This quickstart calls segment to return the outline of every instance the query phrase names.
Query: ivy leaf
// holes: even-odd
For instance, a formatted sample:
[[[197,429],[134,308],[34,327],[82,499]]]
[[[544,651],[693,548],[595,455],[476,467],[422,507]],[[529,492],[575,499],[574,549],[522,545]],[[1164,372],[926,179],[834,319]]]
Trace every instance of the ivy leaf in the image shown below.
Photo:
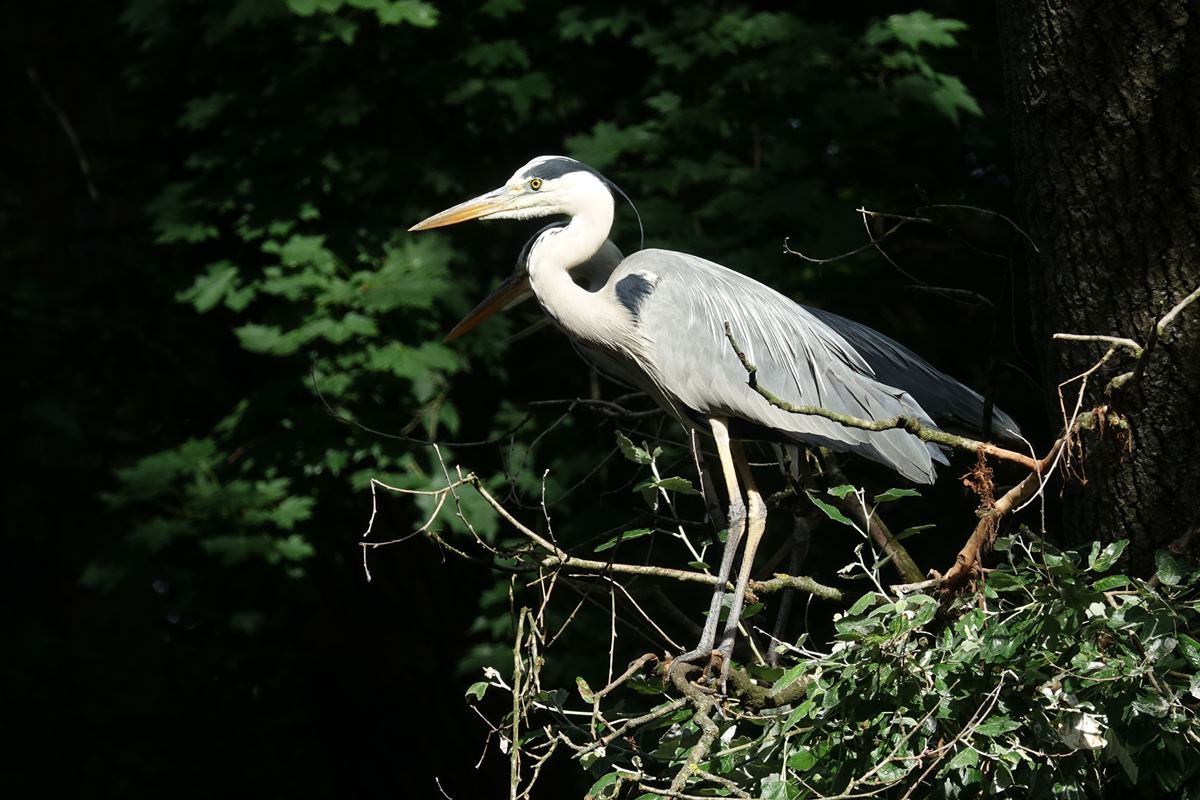
[[[810,770],[816,763],[816,757],[809,748],[803,746],[788,758],[787,764],[789,768],[802,772]]]
[[[1167,550],[1159,550],[1155,552],[1156,575],[1161,583],[1166,586],[1175,586],[1183,579],[1183,569],[1177,560]]]
[[[762,779],[761,785],[760,800],[787,800],[788,796],[787,791],[788,784],[776,775],[771,775]]]
[[[613,788],[618,782],[620,778],[619,773],[615,772],[610,772],[605,775],[595,782],[587,792],[585,796],[585,800],[600,800],[603,798],[609,798],[614,796],[609,790]]]
[[[790,686],[800,679],[804,673],[806,668],[806,664],[798,664],[789,669],[778,679],[773,683],[771,690],[771,694],[777,694]]]
[[[1093,543],[1088,562],[1088,569],[1097,572],[1104,572],[1111,568],[1119,559],[1129,543],[1129,539],[1120,539],[1109,544],[1100,550],[1100,542]]]
[[[1200,642],[1186,634],[1180,633],[1177,636],[1179,646],[1182,653],[1193,668],[1200,670]]]
[[[948,769],[958,769],[972,767],[976,766],[980,762],[979,753],[974,749],[970,747],[964,747],[964,749],[960,750],[948,764]]]
[[[481,700],[488,689],[489,685],[486,681],[480,681],[472,684],[465,693],[465,697],[473,697],[477,700]]]
[[[1021,728],[1021,723],[1004,716],[998,716],[990,718],[977,726],[975,732],[983,736],[992,737],[996,737]]]

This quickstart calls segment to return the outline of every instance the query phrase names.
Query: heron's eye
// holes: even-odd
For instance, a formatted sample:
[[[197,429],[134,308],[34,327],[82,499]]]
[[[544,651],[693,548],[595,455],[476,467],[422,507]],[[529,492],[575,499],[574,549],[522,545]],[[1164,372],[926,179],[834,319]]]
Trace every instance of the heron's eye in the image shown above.
[[[530,180],[529,185],[532,190],[537,191],[541,189],[543,185],[543,180],[536,177]]]

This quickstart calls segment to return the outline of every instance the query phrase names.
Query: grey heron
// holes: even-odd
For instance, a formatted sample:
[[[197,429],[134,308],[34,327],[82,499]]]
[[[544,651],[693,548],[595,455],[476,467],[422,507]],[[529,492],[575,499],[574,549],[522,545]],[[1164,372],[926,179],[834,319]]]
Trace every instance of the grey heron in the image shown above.
[[[522,219],[565,215],[566,224],[547,226],[532,239],[524,261],[528,287],[547,314],[585,354],[645,392],[686,427],[712,433],[729,498],[728,535],[700,645],[675,659],[677,664],[720,654],[723,674],[727,674],[745,592],[766,520],[766,508],[741,445],[747,439],[824,447],[873,459],[915,483],[933,483],[936,463],[948,463],[942,451],[903,430],[863,431],[818,416],[791,414],[769,403],[748,385],[746,373],[725,336],[725,324],[758,370],[759,380],[790,403],[814,405],[862,419],[877,420],[902,415],[935,425],[923,402],[947,416],[978,420],[982,415],[982,398],[891,339],[849,320],[800,305],[752,278],[691,254],[659,249],[644,249],[624,258],[605,249],[615,214],[615,185],[582,162],[560,156],[538,156],[520,168],[501,187],[438,213],[409,228],[415,232],[477,219]],[[497,307],[518,301],[525,284],[519,271],[451,333],[460,333]],[[743,535],[746,543],[720,647],[713,651],[724,591]],[[1016,433],[1013,421],[997,411],[994,427]],[[573,278],[572,270],[592,263],[592,280]]]

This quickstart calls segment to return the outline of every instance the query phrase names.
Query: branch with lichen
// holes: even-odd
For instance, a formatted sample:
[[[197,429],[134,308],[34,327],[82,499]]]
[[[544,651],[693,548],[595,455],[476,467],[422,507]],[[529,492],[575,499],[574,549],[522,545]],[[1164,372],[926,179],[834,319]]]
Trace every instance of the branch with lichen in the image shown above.
[[[757,379],[757,366],[750,362],[733,335],[730,323],[724,322],[725,335],[747,374],[748,385],[772,405],[790,413],[823,417],[847,427],[875,432],[891,430],[903,430],[922,440],[967,452],[980,453],[1019,464],[1031,470],[1038,469],[1038,462],[1030,456],[1002,448],[992,444],[955,435],[926,425],[916,418],[900,415],[881,420],[866,420],[813,405],[793,404],[781,398],[769,389],[760,385]]]

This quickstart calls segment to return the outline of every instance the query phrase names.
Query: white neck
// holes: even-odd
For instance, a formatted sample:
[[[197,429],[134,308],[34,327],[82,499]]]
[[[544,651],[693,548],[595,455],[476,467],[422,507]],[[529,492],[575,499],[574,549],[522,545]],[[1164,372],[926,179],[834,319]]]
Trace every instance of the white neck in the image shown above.
[[[590,259],[605,242],[611,229],[615,210],[612,195],[599,181],[593,179],[594,190],[572,192],[571,222],[565,227],[548,231],[540,237],[530,252],[528,266],[531,288],[546,312],[569,334],[590,343],[621,346],[632,335],[632,319],[616,301],[611,290],[589,291],[576,284],[571,278],[568,271]]]

